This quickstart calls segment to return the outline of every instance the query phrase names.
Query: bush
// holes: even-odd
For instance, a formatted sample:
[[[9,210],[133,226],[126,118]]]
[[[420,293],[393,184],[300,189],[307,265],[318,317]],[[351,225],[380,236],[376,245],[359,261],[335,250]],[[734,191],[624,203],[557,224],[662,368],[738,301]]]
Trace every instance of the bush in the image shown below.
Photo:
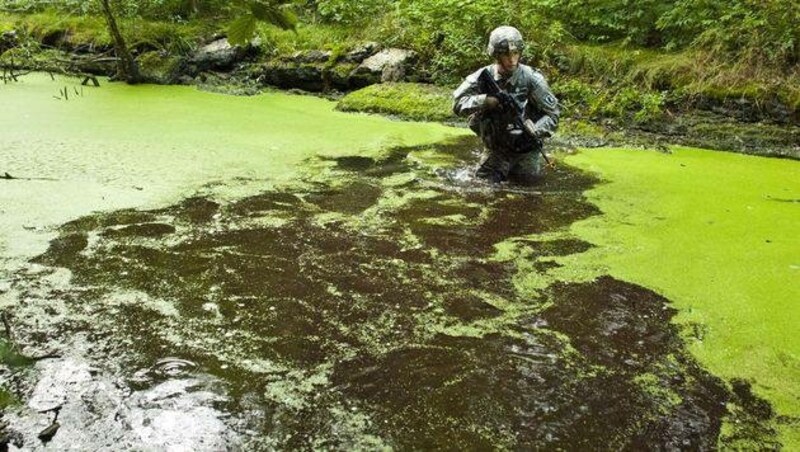
[[[430,2],[399,0],[394,9],[383,17],[381,24],[376,30],[376,37],[387,44],[409,48],[419,53],[433,80],[440,83],[455,83],[468,73],[491,61],[485,52],[489,33],[499,25],[509,25],[517,27],[523,34],[528,45],[525,51],[528,61],[534,63],[548,60],[551,50],[566,37],[562,26],[556,22],[545,22],[537,11],[535,2],[520,3],[510,0],[465,1],[461,0],[438,0]]]
[[[724,53],[729,57],[738,58],[752,58],[754,63],[774,63],[786,68],[800,63],[800,9],[795,0],[701,0],[678,0],[674,6],[657,20],[657,25],[669,35],[668,46],[672,48],[689,45],[713,50]]]
[[[625,43],[648,46],[657,46],[661,44],[662,38],[656,24],[659,17],[670,9],[672,1],[648,0],[539,0],[530,2],[538,6],[538,11],[550,19],[563,22],[570,33],[580,41],[597,42],[625,41]]]
[[[627,85],[617,89],[602,84],[592,85],[575,78],[571,78],[554,83],[553,89],[564,108],[565,115],[578,118],[628,118],[639,123],[647,122],[659,118],[663,115],[667,96],[663,92],[649,90]]]
[[[362,0],[357,2],[350,0],[317,0],[315,7],[316,12],[325,22],[336,23],[351,26],[360,26],[375,20],[375,18],[382,15],[385,11],[393,6],[393,0]]]

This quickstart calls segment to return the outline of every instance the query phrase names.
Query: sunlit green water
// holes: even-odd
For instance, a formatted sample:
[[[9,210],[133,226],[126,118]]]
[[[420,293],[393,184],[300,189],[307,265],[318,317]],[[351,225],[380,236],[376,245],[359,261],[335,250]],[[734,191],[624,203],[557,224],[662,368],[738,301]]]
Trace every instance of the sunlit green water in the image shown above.
[[[54,83],[48,75],[27,75],[18,83],[0,86],[0,176],[5,171],[16,177],[51,178],[55,180],[3,181],[0,193],[0,249],[6,248],[6,254],[27,255],[43,250],[42,242],[30,243],[23,228],[50,226],[98,209],[156,205],[175,200],[208,184],[223,183],[226,196],[292,180],[300,169],[297,164],[314,155],[375,155],[390,146],[421,144],[464,133],[457,129],[431,124],[397,122],[378,117],[337,113],[332,102],[307,96],[268,94],[252,97],[236,97],[204,93],[188,87],[134,86],[105,82],[101,88],[80,87],[75,80],[58,78]],[[68,100],[61,91],[66,87]]]
[[[778,413],[795,418],[779,424],[788,450],[800,447],[800,427],[796,424],[800,411],[800,260],[800,162],[762,158],[684,148],[678,148],[671,154],[617,150],[586,151],[567,159],[570,163],[598,173],[610,182],[589,191],[589,197],[605,214],[576,224],[572,230],[598,247],[565,263],[572,268],[594,269],[653,289],[674,301],[680,312],[678,322],[693,325],[691,349],[711,371],[726,378],[744,378],[754,383],[757,391],[774,403]]]

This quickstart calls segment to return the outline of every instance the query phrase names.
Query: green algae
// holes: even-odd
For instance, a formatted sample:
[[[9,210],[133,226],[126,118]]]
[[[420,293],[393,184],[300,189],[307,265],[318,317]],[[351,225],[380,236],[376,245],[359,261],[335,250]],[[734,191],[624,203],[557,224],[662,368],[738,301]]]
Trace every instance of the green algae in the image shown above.
[[[136,361],[149,362],[170,349],[230,383],[234,394],[255,392],[267,415],[247,422],[262,436],[256,441],[275,448],[354,444],[399,448],[464,447],[537,448],[585,448],[602,438],[611,446],[669,444],[685,440],[700,446],[714,440],[724,395],[716,392],[713,378],[683,359],[683,345],[669,319],[674,313],[658,295],[607,277],[599,283],[568,284],[555,282],[535,295],[514,289],[514,276],[539,270],[522,264],[587,250],[564,230],[573,220],[598,213],[580,195],[596,179],[561,169],[545,186],[554,196],[497,190],[459,191],[420,181],[399,187],[379,181],[407,172],[433,177],[427,169],[398,165],[392,160],[353,158],[340,159],[312,181],[222,204],[195,198],[158,211],[143,212],[137,220],[128,210],[116,216],[99,215],[64,227],[64,237],[38,260],[69,266],[80,305],[105,305],[91,328],[112,336]],[[465,224],[431,221],[460,214],[471,220]],[[175,310],[153,309],[165,299]],[[276,214],[287,221],[269,226]],[[366,196],[379,186],[379,197]],[[89,295],[81,287],[98,287]],[[691,434],[674,433],[674,425]],[[96,237],[85,242],[74,235]]]
[[[422,144],[464,132],[433,125],[393,122],[383,118],[355,116],[334,112],[334,103],[317,98],[273,93],[247,98],[235,98],[200,93],[189,87],[131,86],[109,83],[99,89],[85,90],[84,95],[69,102],[55,102],[51,96],[60,88],[59,83],[75,84],[70,79],[52,83],[47,76],[29,76],[12,89],[4,89],[2,93],[4,105],[14,112],[37,117],[37,123],[25,123],[23,127],[9,128],[3,139],[30,138],[67,140],[88,135],[101,142],[135,140],[141,153],[149,157],[160,153],[179,154],[193,149],[212,155],[216,152],[244,154],[256,153],[273,164],[271,173],[282,171],[278,164],[294,161],[317,153],[331,155],[360,151],[376,153],[390,146]],[[179,156],[184,159],[195,157],[193,153]],[[10,123],[12,117],[2,117]]]
[[[231,384],[233,396],[255,392],[264,404],[249,421],[270,448],[335,448],[349,445],[372,448],[587,448],[602,441],[610,448],[663,445],[689,440],[699,448],[715,440],[724,393],[717,390],[714,378],[692,364],[670,320],[674,312],[656,294],[607,277],[589,283],[599,267],[567,265],[594,252],[570,226],[575,220],[599,214],[581,195],[596,179],[562,167],[536,191],[458,190],[425,164],[444,160],[425,146],[420,150],[321,153],[319,162],[303,160],[303,172],[286,165],[279,167],[301,181],[278,177],[257,181],[265,185],[258,195],[237,199],[229,187],[220,188],[233,199],[194,197],[158,211],[95,214],[65,226],[40,262],[73,270],[72,290],[48,293],[76,310],[97,309],[90,322],[78,325],[115,338],[110,354],[130,357],[142,365],[175,350]],[[711,418],[697,427],[683,412]],[[276,180],[288,181],[280,191],[272,187]],[[35,276],[20,285],[35,287]]]
[[[586,193],[604,214],[572,225],[571,232],[597,246],[583,254],[558,259],[574,273],[611,275],[655,290],[674,302],[681,312],[676,319],[679,324],[702,325],[706,332],[701,339],[689,340],[690,350],[714,373],[726,379],[744,378],[753,383],[757,393],[772,401],[778,413],[793,419],[800,415],[800,339],[797,335],[800,265],[797,252],[800,244],[796,229],[800,211],[796,202],[783,202],[800,199],[800,163],[674,147],[671,154],[613,149],[586,151],[566,158],[568,163],[593,172],[610,181]],[[800,430],[788,423],[780,427],[786,449],[800,447]]]
[[[29,180],[4,181],[0,199],[4,214],[0,227],[0,245],[12,255],[41,253],[42,244],[33,245],[22,225],[53,226],[95,211],[155,205],[172,202],[200,189],[223,199],[243,196],[256,190],[297,179],[303,162],[316,155],[358,155],[378,158],[387,148],[432,143],[451,136],[464,135],[464,131],[433,124],[405,123],[378,117],[359,116],[334,111],[335,103],[317,98],[274,93],[242,98],[203,93],[189,87],[137,86],[104,83],[100,88],[80,87],[77,80],[32,73],[17,83],[0,86],[0,121],[5,125],[0,140],[1,171]],[[68,101],[59,94],[66,87],[69,94]]]

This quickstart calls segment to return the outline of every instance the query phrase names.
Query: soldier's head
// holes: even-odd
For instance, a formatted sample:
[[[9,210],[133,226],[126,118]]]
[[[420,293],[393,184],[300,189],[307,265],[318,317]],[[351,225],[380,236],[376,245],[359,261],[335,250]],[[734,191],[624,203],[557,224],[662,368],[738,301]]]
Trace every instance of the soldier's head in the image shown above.
[[[517,68],[522,51],[524,47],[524,42],[521,33],[516,28],[509,26],[500,26],[491,32],[487,49],[487,53],[495,59],[503,72],[512,72]]]

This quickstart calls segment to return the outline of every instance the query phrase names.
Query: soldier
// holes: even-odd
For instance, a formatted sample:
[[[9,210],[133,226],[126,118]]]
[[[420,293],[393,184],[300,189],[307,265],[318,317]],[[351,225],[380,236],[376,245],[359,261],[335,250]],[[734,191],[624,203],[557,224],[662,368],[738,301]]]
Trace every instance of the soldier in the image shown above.
[[[560,112],[558,101],[551,91],[543,75],[529,66],[518,63],[524,45],[522,36],[516,28],[502,25],[491,32],[487,52],[495,59],[494,63],[470,74],[454,93],[454,113],[460,116],[469,116],[469,127],[480,136],[485,147],[483,160],[475,176],[497,183],[507,180],[511,176],[527,183],[534,181],[544,173],[542,145],[544,138],[549,137],[557,128]],[[489,75],[500,91],[489,95],[483,81]],[[525,112],[522,119],[519,112]]]

